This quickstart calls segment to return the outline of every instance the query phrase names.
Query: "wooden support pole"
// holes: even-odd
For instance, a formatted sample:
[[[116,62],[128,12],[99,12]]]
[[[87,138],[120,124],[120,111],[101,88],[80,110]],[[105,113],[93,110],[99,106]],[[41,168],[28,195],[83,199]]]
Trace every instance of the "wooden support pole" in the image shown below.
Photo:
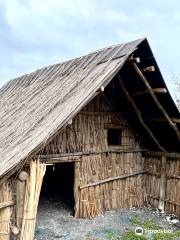
[[[117,78],[121,88],[129,101],[131,104],[140,122],[143,127],[148,133],[152,139],[161,151],[166,152],[166,151],[161,145],[154,135],[150,129],[144,121],[142,117],[142,115],[139,109],[133,99],[130,95],[125,86],[122,80],[118,74]]]
[[[150,93],[149,89],[144,89],[146,90],[140,91],[133,93],[133,96],[140,96],[146,94],[150,94]],[[167,89],[165,88],[155,88],[151,90],[155,93],[167,93]]]
[[[0,210],[0,240],[10,240],[10,231],[12,211],[13,195],[12,183],[11,180],[8,180],[3,183],[0,188],[0,202],[2,203],[1,206],[2,207]]]
[[[15,205],[14,204],[14,201],[9,201],[1,203],[0,204],[0,209],[5,208],[11,206]]]
[[[77,152],[69,153],[55,154],[37,155],[35,159],[40,159],[43,163],[46,162],[52,162],[50,161],[59,162],[79,162],[80,157],[90,155],[94,155],[106,153],[126,153],[139,152],[143,152],[148,151],[148,149],[140,148],[120,148],[120,147],[117,149],[110,149],[101,151]]]
[[[180,119],[178,118],[171,118],[173,122],[178,123],[180,123]]]
[[[164,156],[168,158],[177,158],[178,159],[179,158],[180,160],[180,153],[176,152],[161,152],[151,151],[147,151],[143,153],[147,156],[157,157],[161,157]]]
[[[145,170],[140,171],[132,173],[126,174],[119,176],[109,178],[95,182],[80,186],[79,188],[82,189],[89,187],[95,186],[101,184],[106,183],[117,180],[124,179],[135,176],[147,173],[149,171]]]
[[[16,224],[20,230],[22,226],[23,213],[24,207],[24,202],[26,186],[26,181],[22,181],[18,179],[16,181]]]
[[[163,213],[164,212],[165,206],[165,202],[166,186],[166,160],[167,160],[165,156],[162,156],[161,161],[161,173],[160,182],[159,197],[159,207],[158,205],[159,211],[160,209]]]
[[[143,82],[147,88],[148,89],[149,89],[150,94],[152,97],[152,98],[156,104],[159,109],[162,113],[170,126],[171,126],[175,133],[180,143],[180,134],[179,130],[176,125],[171,119],[162,105],[159,101],[158,99],[152,90],[152,89],[146,78],[138,67],[136,63],[132,63],[132,65],[136,72]]]
[[[175,205],[180,206],[180,203],[175,201],[173,201],[169,199],[165,199],[165,202]],[[159,200],[159,196],[154,196],[150,194],[146,195],[150,198],[154,199]]]
[[[166,122],[168,121],[164,118],[147,118],[146,120],[153,122],[153,121],[156,122]],[[176,118],[171,118],[171,120],[175,123],[180,123],[180,119]]]

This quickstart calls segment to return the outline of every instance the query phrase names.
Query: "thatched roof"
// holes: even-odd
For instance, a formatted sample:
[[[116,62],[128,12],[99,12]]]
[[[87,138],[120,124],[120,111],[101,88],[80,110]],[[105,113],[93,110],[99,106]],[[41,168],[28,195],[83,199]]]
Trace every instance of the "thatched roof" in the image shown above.
[[[105,87],[122,68],[124,64],[131,54],[136,51],[139,46],[143,44],[148,44],[146,39],[141,39],[129,43],[121,44],[99,50],[88,55],[55,65],[49,66],[10,81],[0,90],[0,177],[4,176],[5,174],[19,166],[24,160],[33,156],[40,148],[44,146],[51,137],[64,126],[93,98],[97,95],[97,91],[101,86]],[[164,100],[169,112],[175,112],[176,117],[179,117],[179,113],[176,108],[169,93]],[[146,48],[141,52],[146,55]],[[158,78],[163,82],[159,73]],[[146,112],[147,107],[142,111]]]
[[[92,53],[82,57],[58,64],[46,67],[8,82],[0,91],[0,176],[2,176],[20,163],[29,156],[37,149],[41,146],[46,143],[47,139],[60,129],[63,126],[91,99],[95,96],[97,91],[102,85],[104,86],[110,82],[113,77],[120,69],[128,57],[136,48],[143,39],[124,44],[121,44],[103,49]]]

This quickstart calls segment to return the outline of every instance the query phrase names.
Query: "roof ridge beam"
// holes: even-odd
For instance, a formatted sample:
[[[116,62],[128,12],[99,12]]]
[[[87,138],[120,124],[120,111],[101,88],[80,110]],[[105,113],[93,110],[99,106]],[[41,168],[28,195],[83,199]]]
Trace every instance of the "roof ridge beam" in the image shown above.
[[[162,112],[168,123],[172,128],[174,131],[180,143],[180,133],[175,123],[173,123],[173,122],[164,108],[154,93],[151,87],[146,78],[143,74],[139,68],[136,63],[132,63],[132,65],[136,72],[143,82],[147,88],[148,89],[149,89],[150,94],[152,97],[157,106],[161,112]]]
[[[118,83],[119,83],[121,88],[129,101],[131,104],[140,122],[143,127],[149,134],[151,138],[161,151],[166,152],[166,151],[161,145],[151,130],[147,125],[143,119],[142,116],[142,114],[138,107],[131,96],[127,90],[127,89],[124,84],[120,76],[118,75],[117,74]]]

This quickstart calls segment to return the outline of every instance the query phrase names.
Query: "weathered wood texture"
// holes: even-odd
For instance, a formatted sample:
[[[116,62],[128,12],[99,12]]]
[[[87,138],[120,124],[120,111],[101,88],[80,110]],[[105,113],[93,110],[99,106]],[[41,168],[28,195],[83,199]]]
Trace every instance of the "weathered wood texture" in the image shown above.
[[[12,204],[11,205],[4,207],[0,209],[0,240],[9,240],[10,238],[10,232],[11,220],[12,208]],[[0,203],[5,203],[10,202],[12,203],[12,185],[10,180],[3,183],[0,188]]]
[[[31,161],[30,164],[30,172],[26,182],[26,186],[24,200],[24,208],[22,214],[22,222],[19,223],[22,225],[20,233],[19,240],[32,240],[34,239],[34,235],[36,219],[38,205],[39,201],[39,197],[43,180],[44,175],[46,170],[46,166],[38,161]]]
[[[165,199],[165,211],[169,212],[170,213],[174,213],[178,216],[180,217],[180,158],[168,158],[167,156],[165,172],[166,178]],[[163,157],[159,156],[152,157],[154,156],[147,156],[145,160],[145,167],[149,169],[149,173],[146,178],[146,187],[149,203],[153,206],[158,208],[160,196],[160,182],[162,158]]]

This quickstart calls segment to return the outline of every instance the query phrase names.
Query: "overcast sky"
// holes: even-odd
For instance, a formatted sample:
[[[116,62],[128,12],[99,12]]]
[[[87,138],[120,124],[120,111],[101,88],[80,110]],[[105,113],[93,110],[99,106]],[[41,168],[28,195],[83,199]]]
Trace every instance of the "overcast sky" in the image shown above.
[[[173,81],[174,76],[180,77],[180,0],[153,0],[149,1],[139,0],[135,1],[119,0],[19,0],[0,0],[0,86],[10,79],[44,66],[60,62],[67,59],[77,57],[96,49],[115,44],[132,40],[143,37],[147,37],[166,81],[170,87]]]

